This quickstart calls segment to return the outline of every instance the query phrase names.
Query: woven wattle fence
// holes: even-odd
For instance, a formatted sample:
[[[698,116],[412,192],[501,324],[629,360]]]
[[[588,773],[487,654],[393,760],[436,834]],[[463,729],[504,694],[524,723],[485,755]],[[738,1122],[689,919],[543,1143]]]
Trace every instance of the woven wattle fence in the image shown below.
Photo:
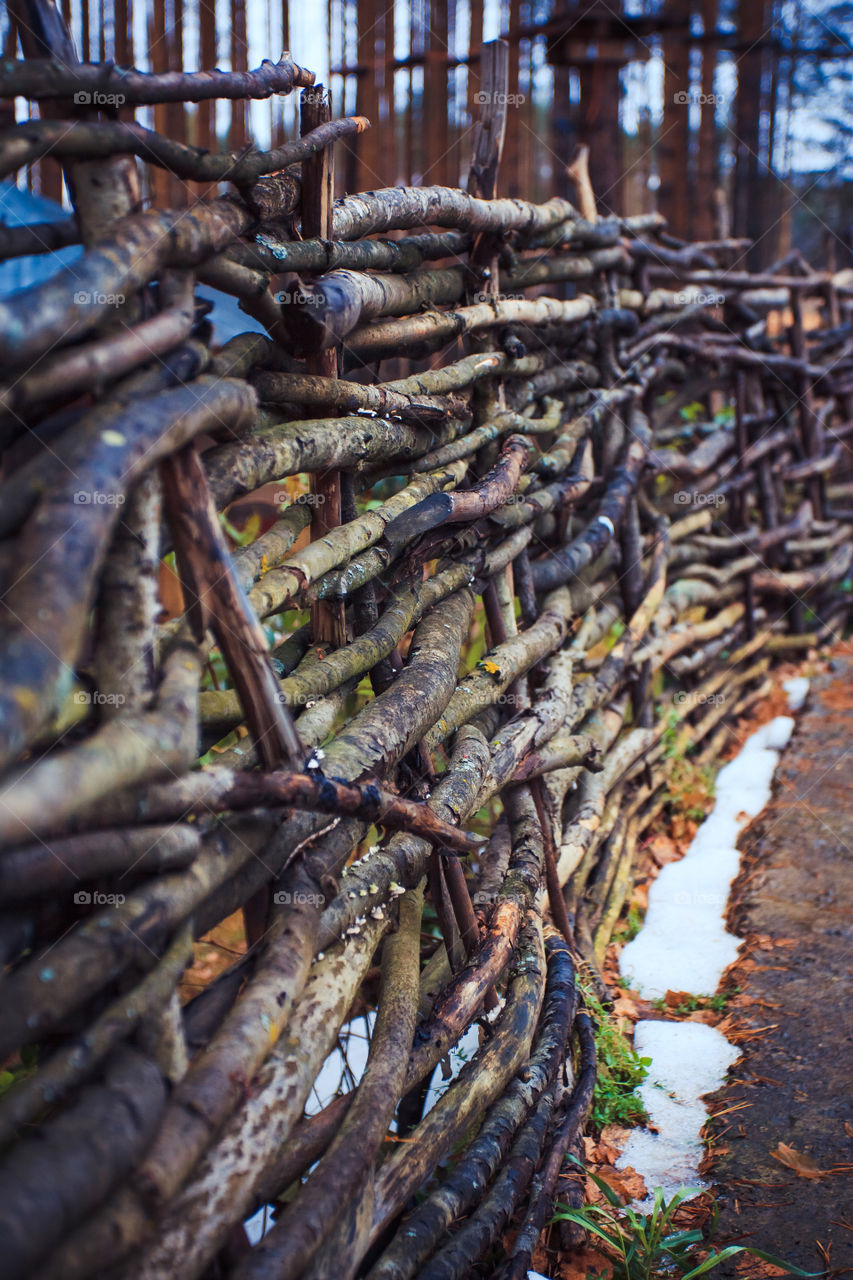
[[[0,301],[2,577],[0,883],[2,890],[0,1274],[4,1279],[394,1277],[525,1276],[568,1156],[578,1152],[595,1082],[594,1039],[580,984],[607,1000],[598,968],[631,885],[637,845],[666,804],[673,755],[715,762],[737,717],[766,691],[773,655],[819,645],[843,627],[849,607],[851,485],[843,477],[853,409],[850,291],[793,256],[761,278],[739,270],[740,242],[685,245],[671,239],[659,217],[597,219],[558,199],[539,206],[440,188],[383,190],[329,201],[331,144],[365,123],[329,120],[325,98],[287,57],[254,73],[146,74],[73,64],[42,3],[32,5],[23,63],[3,62],[0,96],[37,99],[40,117],[0,133],[2,173],[12,175],[48,152],[64,166],[76,220],[0,231],[6,258],[83,242],[83,255],[38,286]],[[288,92],[303,86],[305,136],[271,153],[204,154],[79,104],[86,93],[121,94],[123,106]],[[367,1069],[306,1115],[315,1080],[349,1020],[373,1012]],[[242,909],[248,947],[190,999],[181,981],[197,940]],[[188,180],[232,183],[188,211],[140,207],[138,160]],[[214,346],[196,282],[229,292],[263,328]],[[479,1024],[479,1047],[424,1114],[427,1086],[465,1031]],[[273,1229],[251,1248],[241,1224],[262,1205],[275,1206]]]

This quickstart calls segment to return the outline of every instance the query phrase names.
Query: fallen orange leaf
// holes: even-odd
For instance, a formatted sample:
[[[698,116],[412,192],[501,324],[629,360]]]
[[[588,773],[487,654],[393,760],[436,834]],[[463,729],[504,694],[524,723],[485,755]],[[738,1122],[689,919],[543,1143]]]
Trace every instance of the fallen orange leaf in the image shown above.
[[[799,1176],[809,1179],[818,1179],[828,1176],[829,1171],[820,1169],[808,1155],[798,1152],[793,1148],[779,1141],[776,1150],[770,1152],[771,1156],[787,1167],[791,1169]]]
[[[787,1269],[746,1255],[740,1259],[735,1265],[736,1270],[747,1274],[749,1280],[767,1280],[771,1277],[782,1277],[790,1274]]]
[[[631,1167],[627,1166],[623,1169],[605,1168],[598,1171],[598,1176],[626,1203],[636,1199],[643,1199],[647,1194],[646,1184],[642,1176]]]
[[[698,1022],[712,1026],[718,1024],[722,1019],[722,1015],[717,1011],[710,1009],[702,1009],[693,1011],[683,1021]]]
[[[692,997],[690,992],[667,990],[664,998],[667,1008],[673,1009],[688,1004]]]
[[[619,1151],[623,1150],[632,1131],[630,1127],[613,1124],[608,1124],[601,1131],[601,1140],[607,1142],[617,1148]]]
[[[598,1164],[613,1165],[621,1153],[621,1148],[607,1140],[602,1136],[592,1153],[592,1162]]]
[[[615,1016],[624,1016],[632,1021],[636,1021],[640,1018],[641,1013],[636,1001],[629,996],[623,995],[618,996],[614,1001],[612,1011]]]

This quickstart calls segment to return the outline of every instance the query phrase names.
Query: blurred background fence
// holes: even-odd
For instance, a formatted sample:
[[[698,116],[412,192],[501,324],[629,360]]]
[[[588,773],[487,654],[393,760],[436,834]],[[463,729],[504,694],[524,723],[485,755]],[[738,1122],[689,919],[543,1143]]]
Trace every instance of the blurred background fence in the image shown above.
[[[569,194],[565,169],[579,141],[590,145],[592,180],[603,214],[663,210],[673,233],[683,237],[748,236],[755,241],[749,265],[764,267],[797,245],[837,266],[847,265],[853,214],[849,192],[851,96],[849,5],[827,2],[807,6],[792,0],[545,0],[414,0],[325,0],[317,6],[261,5],[251,0],[102,0],[61,0],[81,60],[109,60],[158,72],[200,66],[242,70],[293,46],[332,91],[335,113],[367,115],[374,128],[350,144],[338,167],[338,194],[403,183],[460,185],[468,171],[481,80],[480,51],[483,41],[503,36],[509,47],[507,135],[501,171],[501,194],[537,199]],[[161,104],[137,113],[140,121],[177,140],[208,148],[240,148],[250,136],[263,145],[278,145],[297,125],[293,101],[275,95],[267,100]],[[200,192],[158,170],[152,174],[154,199],[174,207]],[[58,199],[62,182],[59,166],[47,158],[30,175],[37,192]],[[7,15],[3,47],[15,49],[15,19]],[[6,101],[0,108],[11,118],[15,105]]]

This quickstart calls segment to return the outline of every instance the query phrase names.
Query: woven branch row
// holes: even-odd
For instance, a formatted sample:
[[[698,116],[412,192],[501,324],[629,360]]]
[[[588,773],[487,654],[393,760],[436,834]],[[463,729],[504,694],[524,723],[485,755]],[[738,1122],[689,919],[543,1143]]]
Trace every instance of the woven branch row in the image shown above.
[[[42,284],[0,302],[3,580],[0,657],[0,942],[4,965],[0,1049],[11,1083],[0,1096],[0,1276],[145,1278],[449,1277],[526,1275],[566,1154],[576,1151],[595,1087],[594,1039],[581,984],[607,999],[599,966],[633,883],[638,844],[664,809],[672,753],[716,761],[738,716],[766,691],[772,658],[832,639],[850,612],[851,299],[842,282],[792,259],[757,278],[739,270],[741,243],[679,245],[657,215],[592,222],[561,199],[539,206],[440,188],[378,190],[337,201],[328,237],[311,233],[305,193],[344,122],[266,156],[195,156],[128,123],[70,120],[56,103],[97,85],[137,103],[288,91],[313,79],[287,59],[253,73],[163,77],[41,59],[0,68],[4,91],[42,99],[41,119],[0,136],[0,167],[10,173],[56,141],[76,203],[73,225],[2,231],[7,256],[83,241],[83,255]],[[136,207],[131,153],[187,177],[232,178],[235,190],[181,212]],[[249,946],[195,995],[181,981],[196,941],[241,909]],[[365,1073],[309,1106],[321,1069],[354,1015],[375,1012]],[[263,328],[215,347],[195,282],[228,291]],[[480,1045],[425,1115],[426,1087],[454,1045],[477,1025]],[[251,1248],[241,1224],[262,1205],[275,1205],[275,1226]],[[335,476],[342,518],[320,524],[328,474]],[[323,609],[343,623],[341,644],[313,634]],[[164,615],[157,586],[178,576],[180,601]]]

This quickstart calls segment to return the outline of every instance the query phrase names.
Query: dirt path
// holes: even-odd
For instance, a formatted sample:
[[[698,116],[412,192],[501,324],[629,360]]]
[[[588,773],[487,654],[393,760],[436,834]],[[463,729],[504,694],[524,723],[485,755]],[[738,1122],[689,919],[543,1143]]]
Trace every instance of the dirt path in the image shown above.
[[[721,1212],[718,1241],[736,1241],[766,1248],[811,1271],[824,1267],[817,1241],[830,1251],[831,1274],[853,1274],[853,656],[833,660],[831,673],[816,680],[777,774],[774,799],[743,840],[744,869],[734,888],[728,928],[755,943],[733,976],[753,1003],[748,1006],[747,1028],[753,1031],[777,1024],[772,1030],[743,1039],[745,1057],[733,1072],[733,1082],[717,1095],[713,1110],[738,1107],[716,1123],[722,1153],[713,1166]],[[821,1171],[847,1165],[847,1171],[818,1178],[799,1176],[770,1155],[781,1143],[810,1159]],[[754,1278],[767,1274],[760,1263],[750,1260],[726,1264],[713,1274]]]

